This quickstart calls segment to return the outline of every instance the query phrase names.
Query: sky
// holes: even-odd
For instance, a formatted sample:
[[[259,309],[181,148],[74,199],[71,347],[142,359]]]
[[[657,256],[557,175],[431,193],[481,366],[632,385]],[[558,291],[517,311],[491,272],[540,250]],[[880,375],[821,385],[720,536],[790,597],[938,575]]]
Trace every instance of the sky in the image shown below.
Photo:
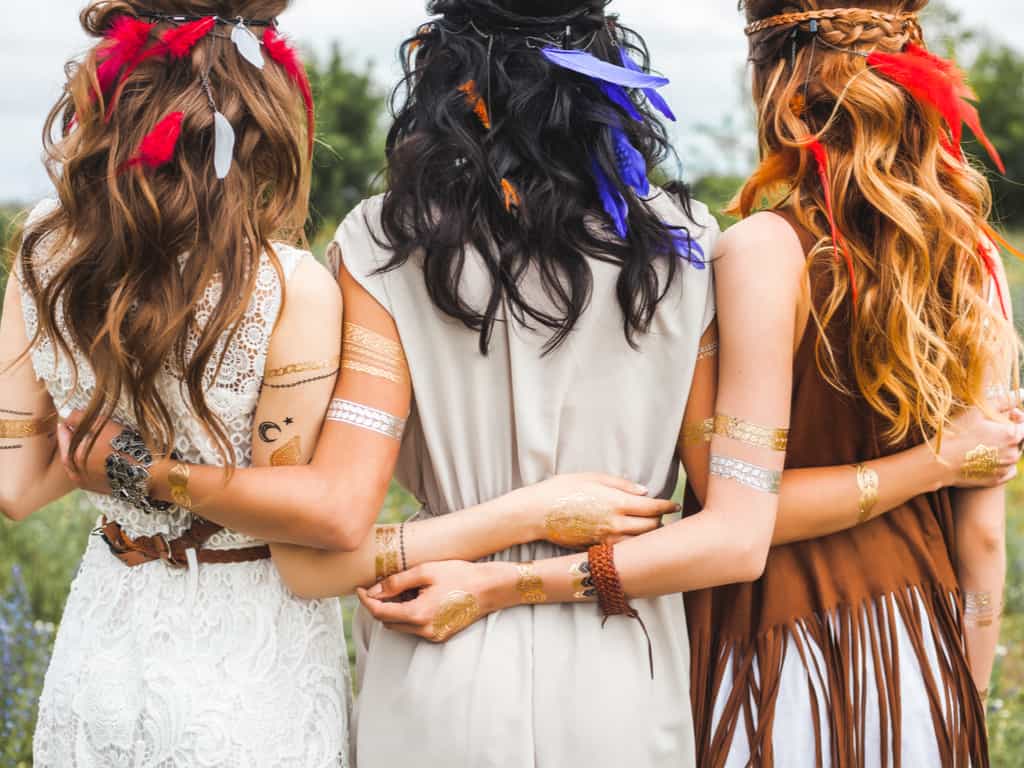
[[[700,126],[721,126],[725,120],[744,123],[739,86],[744,76],[746,45],[736,0],[613,0],[609,9],[620,14],[623,22],[643,33],[651,50],[653,66],[673,81],[665,93],[680,119],[673,133],[686,176],[708,171],[742,170],[747,161],[733,149],[710,142]],[[90,44],[78,24],[78,14],[86,0],[2,0],[10,31],[0,56],[0,202],[29,203],[46,194],[50,186],[41,163],[41,133],[45,117],[61,92],[64,62],[83,53]],[[371,4],[354,0],[293,0],[291,9],[281,18],[282,31],[306,48],[322,55],[337,41],[348,61],[358,67],[371,66],[376,80],[386,89],[398,79],[397,45],[426,18],[425,0],[375,0]],[[1024,18],[1020,0],[949,0],[948,5],[962,14],[964,22],[1008,42],[1024,40]]]

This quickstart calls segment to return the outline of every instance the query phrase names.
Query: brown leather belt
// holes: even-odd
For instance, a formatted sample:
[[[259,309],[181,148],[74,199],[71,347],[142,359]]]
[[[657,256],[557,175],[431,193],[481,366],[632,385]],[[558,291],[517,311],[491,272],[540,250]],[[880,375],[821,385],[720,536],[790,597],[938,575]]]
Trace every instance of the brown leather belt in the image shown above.
[[[203,549],[205,543],[223,527],[196,517],[190,528],[175,539],[169,541],[162,534],[146,537],[130,538],[117,522],[108,522],[104,516],[101,527],[97,531],[107,544],[113,554],[127,566],[133,567],[160,560],[174,567],[188,568],[187,550],[194,549],[197,561],[204,564],[230,564],[259,561],[271,558],[270,548],[265,545],[234,549]]]

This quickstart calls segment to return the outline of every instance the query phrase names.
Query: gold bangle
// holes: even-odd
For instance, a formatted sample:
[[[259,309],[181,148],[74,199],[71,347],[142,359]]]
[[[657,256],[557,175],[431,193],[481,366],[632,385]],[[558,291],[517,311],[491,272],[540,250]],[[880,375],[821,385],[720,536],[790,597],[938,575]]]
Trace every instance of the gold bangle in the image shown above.
[[[962,474],[965,479],[989,479],[995,476],[999,470],[999,452],[997,448],[981,444],[966,453]]]
[[[322,360],[297,363],[274,369],[267,370],[264,375],[264,379],[272,379],[279,378],[300,373],[325,371],[330,370],[337,369],[340,362],[340,356]]]
[[[871,519],[872,513],[879,499],[879,477],[876,471],[859,462],[856,466],[857,482],[860,493],[858,524],[862,524]]]
[[[182,463],[178,463],[168,472],[168,482],[172,499],[175,504],[181,508],[191,510],[193,506],[193,501],[190,496],[188,490],[188,486],[190,478],[190,467]]]
[[[39,419],[0,420],[0,439],[22,439],[45,435],[49,434],[56,423],[56,413],[47,417]]]
[[[344,328],[342,356],[342,368],[362,373],[398,384],[404,382],[408,377],[408,366],[403,348],[400,344],[364,327],[351,323],[345,323]]]
[[[533,562],[517,564],[518,576],[516,587],[523,603],[532,604],[544,603],[548,598],[543,590],[543,579],[535,573]]]
[[[397,530],[396,526],[380,526],[375,529],[375,538],[377,550],[375,560],[375,566],[376,580],[379,582],[395,574],[400,572]]]
[[[714,434],[748,444],[754,447],[767,449],[780,452],[786,452],[788,445],[789,429],[779,429],[766,427],[748,422],[738,418],[721,414],[714,416],[713,429]]]

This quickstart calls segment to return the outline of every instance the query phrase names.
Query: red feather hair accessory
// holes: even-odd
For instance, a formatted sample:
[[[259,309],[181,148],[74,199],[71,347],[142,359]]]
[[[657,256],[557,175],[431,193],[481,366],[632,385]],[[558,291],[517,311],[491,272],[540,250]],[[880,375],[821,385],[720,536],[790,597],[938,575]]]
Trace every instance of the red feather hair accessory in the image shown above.
[[[105,42],[97,53],[97,66],[96,71],[101,93],[105,96],[117,80],[121,72],[126,68],[134,68],[142,55],[151,33],[156,24],[143,22],[133,17],[125,15],[115,19],[106,35]]]
[[[842,255],[848,270],[850,283],[854,305],[856,306],[858,299],[858,289],[856,284],[853,259],[837,226],[835,217],[829,171],[828,157],[826,149],[816,137],[812,137],[804,145],[810,152],[814,159],[822,186],[826,205],[826,209],[832,233],[834,251],[837,259]]]
[[[279,36],[274,28],[268,27],[264,34],[263,41],[265,50],[269,57],[284,69],[291,79],[301,90],[307,114],[309,152],[312,157],[315,131],[315,113],[312,92],[307,73],[296,51],[285,38]]]
[[[882,75],[903,87],[920,102],[931,105],[938,110],[949,127],[952,141],[946,146],[955,154],[959,149],[963,134],[963,125],[965,122],[984,147],[1002,173],[1007,172],[998,152],[983,130],[977,109],[969,101],[977,101],[977,96],[966,82],[964,74],[953,62],[939,57],[912,43],[901,53],[872,52],[867,57],[868,66]]]
[[[170,114],[158,123],[142,140],[136,153],[123,165],[122,170],[133,167],[142,166],[148,169],[156,169],[169,163],[173,160],[182,129],[184,112],[175,112]]]

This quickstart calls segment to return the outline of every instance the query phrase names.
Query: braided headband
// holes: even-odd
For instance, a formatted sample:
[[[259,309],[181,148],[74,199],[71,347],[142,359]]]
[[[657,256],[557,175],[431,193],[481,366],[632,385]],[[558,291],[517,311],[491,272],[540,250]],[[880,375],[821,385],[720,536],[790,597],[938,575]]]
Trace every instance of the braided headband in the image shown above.
[[[846,20],[854,23],[875,24],[886,23],[902,26],[905,31],[909,30],[912,40],[920,40],[922,36],[917,14],[913,13],[892,14],[870,9],[856,8],[832,8],[780,14],[751,23],[745,29],[746,35],[751,36],[770,29],[813,21],[830,20]]]

